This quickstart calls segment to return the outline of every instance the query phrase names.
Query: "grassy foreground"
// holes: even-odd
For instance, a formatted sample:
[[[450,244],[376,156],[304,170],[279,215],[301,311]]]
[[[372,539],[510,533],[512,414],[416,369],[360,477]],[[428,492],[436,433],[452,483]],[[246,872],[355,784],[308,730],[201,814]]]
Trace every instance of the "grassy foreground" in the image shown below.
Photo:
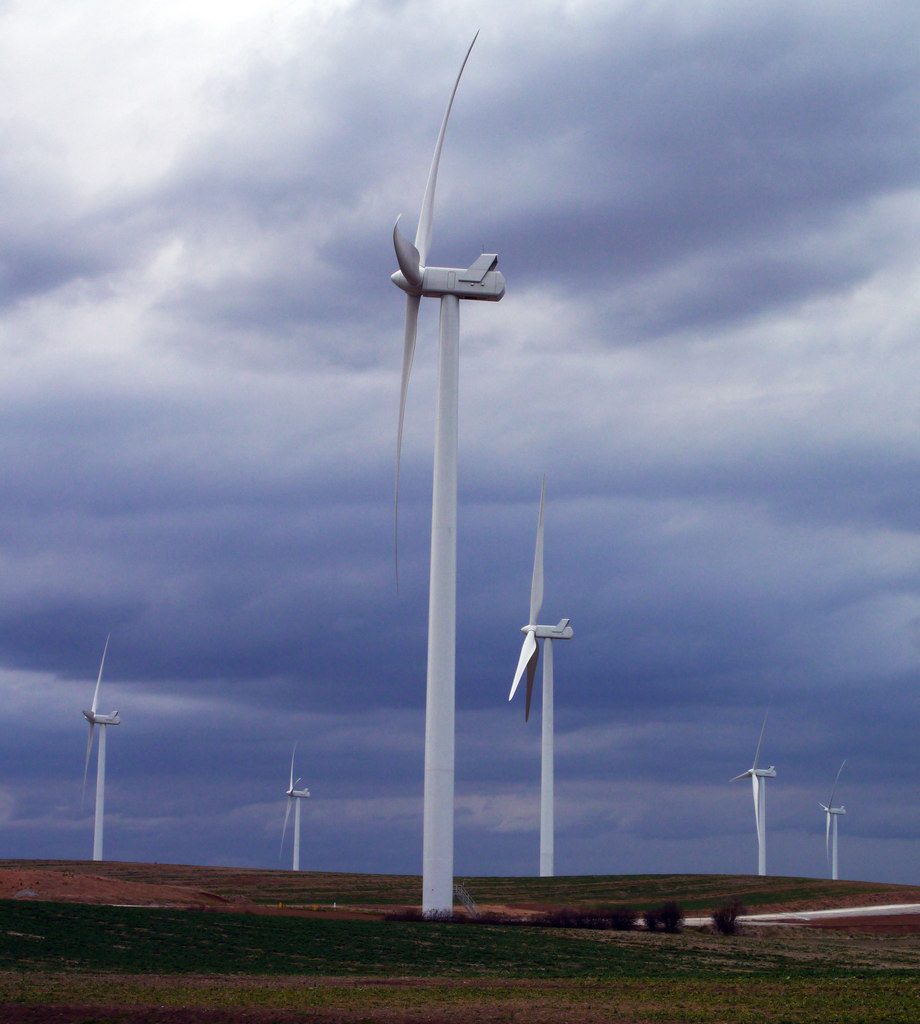
[[[693,931],[675,935],[290,917],[13,901],[0,901],[0,1019],[6,1023],[53,1021],[83,1024],[273,1021],[354,1022],[366,1021],[523,1022],[708,1022],[916,1022],[920,1016],[920,936],[861,936],[794,929],[751,929],[731,939]]]

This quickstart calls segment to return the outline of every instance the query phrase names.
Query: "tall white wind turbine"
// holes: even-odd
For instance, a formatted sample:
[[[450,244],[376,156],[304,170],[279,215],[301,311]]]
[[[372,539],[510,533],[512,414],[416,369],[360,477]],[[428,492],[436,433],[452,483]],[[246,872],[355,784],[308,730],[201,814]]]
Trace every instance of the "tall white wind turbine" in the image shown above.
[[[554,873],[554,706],[553,683],[553,640],[571,638],[574,634],[567,617],[554,626],[538,625],[537,621],[542,605],[544,586],[543,570],[545,483],[544,478],[541,493],[531,592],[529,623],[521,629],[525,636],[508,700],[513,698],[525,668],[527,673],[525,711],[525,721],[529,719],[529,714],[536,669],[540,654],[538,639],[544,639],[542,710],[540,852],[540,877],[551,877]]]
[[[758,874],[762,876],[766,874],[765,812],[765,778],[776,778],[776,772],[773,766],[767,769],[761,769],[757,767],[767,716],[765,715],[755,754],[753,766],[745,772],[735,777],[730,781],[736,781],[751,777],[752,782],[758,849]]]
[[[297,744],[295,743],[292,753],[289,788],[285,791],[288,799],[282,834],[281,844],[282,849],[292,804],[293,803],[295,810],[292,870],[300,871],[300,860],[301,800],[310,798],[310,793],[308,789],[297,790],[296,786],[302,781],[301,777],[294,781],[294,760]]]
[[[89,724],[89,733],[84,772],[83,788],[84,792],[93,743],[95,725],[101,726],[98,745],[94,827],[93,861],[103,860],[103,829],[105,773],[106,727],[112,725],[116,726],[122,723],[117,710],[107,715],[98,713],[97,707],[105,657],[109,640],[107,635],[96,685],[90,710],[83,710],[82,714]]]
[[[827,805],[819,803],[826,815],[826,854],[831,866],[831,878],[835,881],[838,877],[838,850],[837,846],[838,840],[838,816],[847,813],[843,804],[834,808],[834,798],[839,777],[846,762],[845,758],[837,773]]]
[[[453,829],[454,795],[457,471],[459,353],[459,303],[461,299],[499,301],[505,293],[504,276],[496,270],[497,254],[481,254],[467,269],[428,266],[438,169],[447,123],[460,78],[475,41],[475,36],[460,67],[439,131],[422,203],[414,245],[399,232],[398,219],[392,235],[399,269],[391,278],[406,294],[406,319],[398,427],[395,494],[398,511],[399,465],[408,382],[414,355],[420,299],[424,296],[440,299],[439,353],[432,512],[427,678],[423,843],[423,913],[428,916],[453,913]]]

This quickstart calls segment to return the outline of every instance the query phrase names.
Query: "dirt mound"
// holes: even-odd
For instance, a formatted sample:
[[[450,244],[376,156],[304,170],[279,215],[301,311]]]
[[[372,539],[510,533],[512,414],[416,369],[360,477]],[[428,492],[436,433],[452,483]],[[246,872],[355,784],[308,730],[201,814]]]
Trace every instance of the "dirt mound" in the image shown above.
[[[213,893],[175,885],[125,881],[98,875],[79,873],[66,870],[0,868],[0,899],[21,898],[60,902],[74,902],[90,904],[177,907],[224,907],[244,900],[231,900]]]

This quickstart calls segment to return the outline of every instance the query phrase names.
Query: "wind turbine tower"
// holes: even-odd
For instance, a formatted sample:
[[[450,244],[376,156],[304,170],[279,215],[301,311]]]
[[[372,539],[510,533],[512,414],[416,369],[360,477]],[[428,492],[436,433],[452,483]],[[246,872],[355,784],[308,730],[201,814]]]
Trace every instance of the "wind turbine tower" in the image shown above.
[[[95,802],[93,861],[103,860],[103,831],[106,741],[106,727],[119,725],[121,721],[117,710],[107,715],[97,713],[99,693],[105,657],[109,640],[107,635],[94,694],[90,710],[83,710],[82,714],[89,724],[89,733],[84,772],[83,789],[84,794],[94,735],[94,728],[97,724],[101,727],[97,755],[97,770]]]
[[[475,41],[475,36],[460,67],[439,131],[422,203],[414,245],[399,232],[398,218],[392,235],[399,269],[391,278],[406,294],[406,318],[397,442],[396,505],[398,514],[399,465],[408,382],[415,350],[420,299],[424,296],[440,299],[439,350],[433,486],[427,668],[423,843],[423,913],[427,916],[453,913],[453,850],[455,707],[457,480],[459,353],[459,300],[499,301],[505,293],[504,277],[496,269],[497,254],[480,254],[467,269],[428,266],[438,168],[448,119],[460,78]]]
[[[544,586],[543,562],[544,530],[545,476],[541,492],[531,592],[529,623],[521,629],[525,636],[508,701],[513,698],[525,668],[527,673],[525,711],[525,721],[529,720],[529,714],[536,669],[540,654],[538,639],[544,640],[542,710],[540,847],[540,877],[554,876],[554,738],[553,641],[557,639],[570,639],[574,634],[567,617],[554,626],[538,625],[537,621],[542,605]]]
[[[300,871],[300,843],[301,821],[301,799],[310,799],[310,793],[308,789],[297,790],[296,786],[303,780],[299,777],[295,782],[293,774],[294,768],[294,760],[297,744],[295,743],[292,753],[289,788],[285,791],[288,799],[283,828],[281,843],[282,849],[284,841],[292,803],[295,810],[292,870]]]
[[[767,716],[765,715],[752,767],[745,772],[735,777],[730,781],[736,781],[748,778],[752,781],[758,849],[758,874],[763,877],[766,873],[765,812],[765,779],[776,777],[776,772],[773,766],[767,769],[761,769],[757,767]]]
[[[835,808],[833,804],[838,781],[846,760],[845,758],[837,773],[827,805],[819,803],[826,815],[826,854],[831,866],[831,879],[838,880],[838,816],[847,813],[843,804]]]

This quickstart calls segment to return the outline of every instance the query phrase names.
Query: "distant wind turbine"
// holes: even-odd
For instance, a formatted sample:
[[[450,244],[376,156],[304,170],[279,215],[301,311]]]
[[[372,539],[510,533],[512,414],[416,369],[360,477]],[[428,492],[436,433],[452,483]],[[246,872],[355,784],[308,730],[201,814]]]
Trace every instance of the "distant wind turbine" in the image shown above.
[[[735,777],[730,781],[736,781],[748,778],[752,780],[755,819],[758,847],[758,874],[762,876],[766,874],[765,810],[765,778],[776,778],[776,772],[773,766],[767,769],[761,769],[757,767],[767,717],[765,713],[763,724],[758,742],[752,767],[745,772]]]
[[[843,804],[834,808],[833,803],[838,781],[846,760],[845,758],[837,772],[827,805],[819,803],[826,815],[826,854],[831,866],[831,878],[835,881],[838,877],[838,816],[847,813]]]
[[[300,870],[300,852],[301,810],[300,803],[301,799],[310,798],[310,793],[308,789],[299,790],[294,787],[302,781],[301,777],[294,781],[294,760],[297,745],[295,742],[292,754],[289,786],[286,792],[288,799],[283,828],[281,843],[282,849],[284,841],[292,803],[295,807],[293,858],[292,868],[295,872]]]
[[[96,725],[101,726],[97,757],[97,770],[95,802],[93,861],[103,860],[103,829],[105,773],[106,727],[111,725],[118,726],[121,722],[118,711],[105,715],[97,712],[99,694],[105,657],[110,636],[107,635],[96,685],[90,710],[83,710],[82,714],[89,724],[89,733],[84,772],[83,789],[84,794],[93,741],[94,729]]]
[[[452,914],[455,712],[457,477],[459,347],[459,300],[464,299],[499,301],[505,293],[504,276],[496,270],[497,254],[482,254],[467,268],[441,268],[427,265],[431,242],[436,182],[447,123],[460,78],[477,37],[473,38],[460,69],[439,130],[413,245],[399,232],[398,218],[392,234],[399,268],[391,278],[406,294],[406,317],[397,442],[395,498],[398,516],[399,470],[407,391],[414,354],[421,296],[440,298],[438,388],[434,456],[429,607],[423,831],[423,911],[426,916]]]
[[[529,624],[521,628],[525,636],[508,701],[513,698],[525,668],[527,674],[525,712],[525,721],[529,720],[529,714],[536,669],[540,653],[538,638],[544,640],[542,710],[540,850],[540,877],[551,877],[554,873],[554,706],[553,683],[553,639],[570,639],[574,634],[567,617],[554,626],[538,625],[537,620],[542,606],[544,586],[544,526],[545,476],[541,491],[530,603]]]

